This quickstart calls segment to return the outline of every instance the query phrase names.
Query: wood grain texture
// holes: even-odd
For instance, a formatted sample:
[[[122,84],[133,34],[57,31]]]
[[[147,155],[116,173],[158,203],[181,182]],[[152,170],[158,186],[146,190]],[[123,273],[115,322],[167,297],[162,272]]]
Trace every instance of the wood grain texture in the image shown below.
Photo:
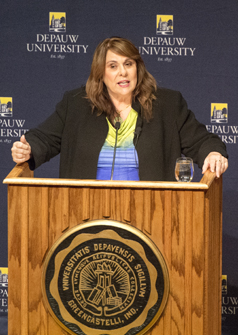
[[[29,168],[28,163],[23,163],[21,164],[17,164],[14,168],[3,181],[4,184],[12,184],[31,185],[50,186],[83,187],[110,188],[108,187],[117,188],[125,188],[156,189],[160,188],[161,189],[181,189],[185,190],[189,189],[194,190],[196,189],[207,190],[215,178],[215,173],[211,173],[210,171],[206,171],[202,179],[199,183],[195,182],[189,183],[183,182],[177,183],[179,182],[140,181],[118,181],[96,180],[86,180],[55,178],[54,179],[48,178],[32,178],[33,175]]]
[[[29,195],[29,201],[28,199],[29,207],[28,215],[29,221],[29,230],[28,247],[29,253],[27,261],[28,262],[29,276],[28,286],[27,290],[29,295],[29,328],[32,334],[37,334],[41,326],[41,285],[39,285],[39,279],[41,276],[42,252],[42,228],[40,223],[42,222],[42,191],[37,189],[36,187],[31,187],[28,189]],[[22,299],[26,300],[26,297]]]
[[[8,330],[9,334],[17,335],[21,335],[21,329],[18,324],[21,324],[21,306],[22,286],[22,282],[21,271],[22,273],[21,263],[22,259],[21,254],[22,228],[22,221],[24,221],[24,217],[22,211],[22,206],[20,202],[15,200],[20,198],[28,202],[28,198],[25,198],[25,194],[24,190],[22,191],[20,187],[8,186],[8,219],[10,224],[8,226],[8,262],[9,266],[8,273],[9,277],[8,298]]]
[[[185,326],[184,335],[188,335],[192,334],[192,265],[193,235],[192,223],[193,213],[193,192],[189,191],[185,193],[185,204],[186,204],[184,213],[185,217],[185,274],[185,279],[184,283],[185,285],[184,308],[184,320]]]
[[[144,231],[148,233],[149,234],[151,234],[152,227],[151,216],[152,212],[151,211],[151,200],[152,202],[151,190],[149,189],[145,189],[143,193],[144,193],[143,209],[144,213]]]
[[[55,321],[49,314],[44,305],[40,286],[42,271],[42,265],[48,251],[61,235],[71,228],[88,220],[109,219],[128,223],[141,230],[156,244],[163,256],[168,268],[170,279],[170,292],[166,307],[162,315],[153,328],[148,331],[146,335],[201,335],[221,335],[221,263],[222,229],[222,179],[216,180],[212,173],[203,178],[202,188],[188,186],[175,187],[173,183],[167,183],[165,189],[164,184],[158,183],[151,188],[144,188],[142,184],[128,187],[124,184],[120,187],[116,184],[106,186],[94,181],[87,185],[83,183],[64,185],[58,184],[54,185],[30,182],[26,184],[19,183],[22,167],[10,174],[19,181],[15,184],[10,182],[8,187],[9,241],[9,335],[57,335],[68,334]],[[28,172],[23,171],[23,177]]]
[[[184,215],[185,209],[184,192],[173,192],[172,197],[172,216],[171,239],[171,243],[172,247],[171,254],[171,282],[172,312],[172,334],[179,334],[180,330],[185,328],[184,321],[184,306],[185,284],[185,224]]]
[[[203,305],[204,301],[204,237],[204,192],[195,192],[193,195],[193,219],[192,223],[193,227],[193,234],[192,241],[193,245],[192,252],[192,294],[191,298],[192,304],[192,334],[196,335],[200,335],[203,328],[204,316],[204,310],[205,306]]]
[[[103,217],[105,218],[109,218],[111,214],[111,194],[110,189],[105,189],[105,191],[102,196],[103,202]]]
[[[123,201],[122,206],[124,210],[123,217],[123,221],[127,222],[131,222],[131,190],[129,189],[124,189],[123,194]]]
[[[24,206],[21,206],[21,289],[21,323],[22,333],[28,335],[28,328],[29,316],[28,311],[29,307],[29,292],[28,288],[29,282],[29,272],[28,263],[29,255],[28,251],[29,231],[29,220],[28,216],[29,204],[29,191],[27,187],[21,187],[21,198],[22,196]]]
[[[172,244],[171,246],[172,240],[171,242],[172,236],[172,191],[167,189],[164,193],[164,215],[162,223],[163,227],[163,254],[166,261],[169,272],[170,282],[170,292],[166,308],[164,312],[164,317],[163,315],[164,323],[163,335],[170,334],[172,334],[172,301],[171,292],[175,289],[171,285],[172,257]],[[154,241],[156,244],[157,245],[157,241]]]

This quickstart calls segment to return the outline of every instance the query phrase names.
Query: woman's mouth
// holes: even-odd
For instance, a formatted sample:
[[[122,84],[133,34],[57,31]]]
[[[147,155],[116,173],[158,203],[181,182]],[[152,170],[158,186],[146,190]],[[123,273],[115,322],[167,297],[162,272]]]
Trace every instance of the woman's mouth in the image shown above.
[[[125,80],[118,82],[118,84],[119,86],[125,88],[123,87],[128,87],[130,83],[130,81],[126,80]]]

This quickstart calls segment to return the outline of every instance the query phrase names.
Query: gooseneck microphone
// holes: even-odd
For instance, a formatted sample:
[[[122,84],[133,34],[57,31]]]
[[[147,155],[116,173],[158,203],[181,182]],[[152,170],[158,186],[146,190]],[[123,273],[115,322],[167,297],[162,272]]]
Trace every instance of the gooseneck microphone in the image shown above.
[[[143,123],[143,119],[140,117],[138,117],[138,120],[134,134],[134,155],[137,168],[139,168],[139,163],[137,158],[136,149],[139,137],[142,131]]]
[[[111,176],[111,180],[113,180],[113,176],[115,163],[116,149],[117,143],[118,131],[120,128],[121,124],[118,120],[115,124],[116,131],[116,135],[114,149],[113,160],[112,165]]]

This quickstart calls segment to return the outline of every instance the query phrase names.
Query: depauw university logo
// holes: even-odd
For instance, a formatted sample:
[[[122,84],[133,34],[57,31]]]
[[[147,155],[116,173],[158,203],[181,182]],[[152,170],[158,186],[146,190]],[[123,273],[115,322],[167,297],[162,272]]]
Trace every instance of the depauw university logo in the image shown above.
[[[8,268],[6,268],[0,267],[0,317],[2,316],[6,316],[8,311]]]
[[[13,105],[12,101],[12,97],[0,97],[0,116],[3,117],[12,117],[13,115],[12,105]]]
[[[49,15],[49,31],[52,32],[66,32],[66,13],[64,12],[50,12]]]
[[[228,123],[228,104],[226,103],[211,103],[211,123]]]
[[[7,287],[8,287],[8,268],[4,268],[0,267],[0,288]],[[1,295],[1,291],[0,293]]]
[[[222,294],[227,294],[227,275],[222,275]]]
[[[166,305],[169,289],[169,277],[167,267],[162,255],[155,245],[141,232],[129,225],[117,221],[107,220],[96,220],[76,226],[62,235],[60,239],[53,245],[48,254],[44,264],[42,287],[44,300],[49,311],[61,327],[73,334],[88,334],[99,335],[106,334],[110,335],[143,334],[156,322]]]
[[[173,15],[157,15],[156,18],[156,34],[159,35],[173,35]]]

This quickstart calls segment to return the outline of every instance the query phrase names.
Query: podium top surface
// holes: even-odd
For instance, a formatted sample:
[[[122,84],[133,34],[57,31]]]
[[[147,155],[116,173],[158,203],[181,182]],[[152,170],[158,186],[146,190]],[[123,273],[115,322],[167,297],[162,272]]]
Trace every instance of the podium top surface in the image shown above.
[[[102,188],[111,187],[118,188],[155,189],[167,189],[202,190],[207,190],[210,186],[215,178],[215,174],[207,170],[200,182],[177,182],[145,181],[121,181],[99,180],[83,180],[77,179],[45,178],[33,178],[33,174],[31,170],[30,172],[27,162],[22,164],[17,164],[4,180],[3,183],[11,185],[46,186],[54,186],[77,187],[98,187]]]

